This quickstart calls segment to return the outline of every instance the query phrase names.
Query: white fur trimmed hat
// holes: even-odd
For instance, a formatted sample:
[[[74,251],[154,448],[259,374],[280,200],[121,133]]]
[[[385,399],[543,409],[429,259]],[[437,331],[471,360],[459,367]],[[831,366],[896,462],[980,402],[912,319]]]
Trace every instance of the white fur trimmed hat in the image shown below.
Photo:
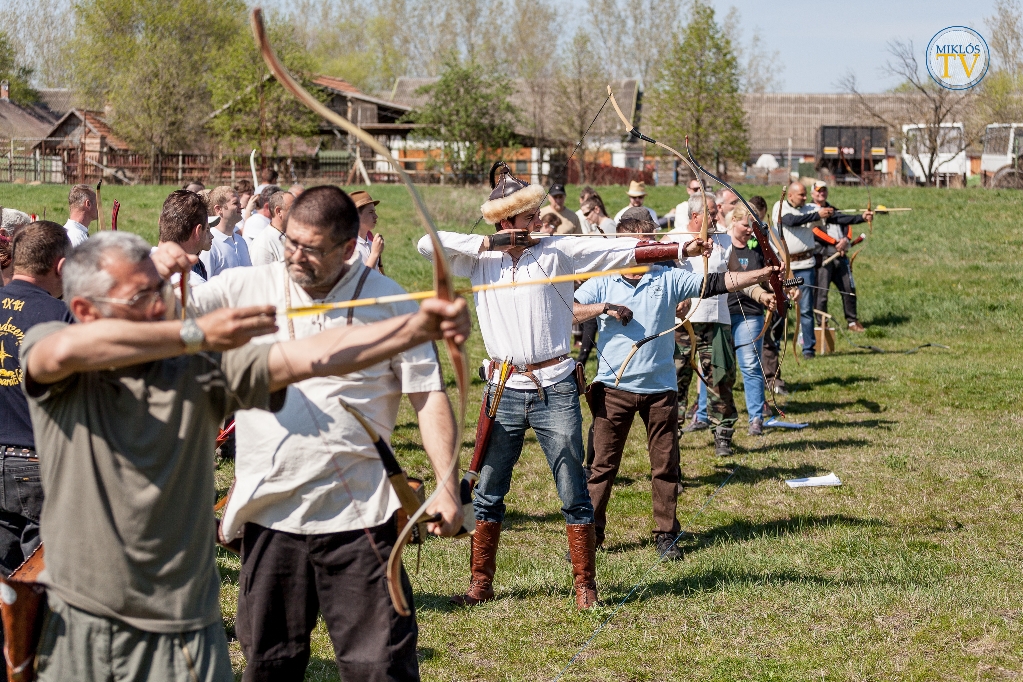
[[[485,221],[490,224],[495,224],[504,219],[509,218],[539,207],[547,193],[542,186],[525,183],[512,175],[510,168],[503,162],[496,162],[490,172],[490,182],[492,190],[488,200],[481,207],[482,214]],[[494,178],[499,171],[500,177]]]

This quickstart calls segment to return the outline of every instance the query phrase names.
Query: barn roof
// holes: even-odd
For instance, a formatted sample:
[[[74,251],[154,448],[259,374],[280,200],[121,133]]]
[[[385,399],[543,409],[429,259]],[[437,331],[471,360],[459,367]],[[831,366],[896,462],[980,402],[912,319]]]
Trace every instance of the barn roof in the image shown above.
[[[533,87],[524,79],[512,79],[511,83],[513,90],[510,100],[520,111],[523,119],[515,127],[515,134],[527,140],[537,136],[548,140],[555,135],[554,105],[559,99],[556,83],[552,80],[540,82],[540,87]],[[439,77],[398,77],[391,94],[391,100],[413,109],[423,107],[429,100],[429,95],[418,92],[421,88],[438,82]],[[623,79],[612,82],[616,98],[623,110],[634,122],[639,100],[639,81],[635,79]],[[626,132],[617,120],[613,125],[617,135]]]
[[[864,111],[858,96],[851,94],[815,94],[759,93],[743,95],[743,105],[746,112],[753,159],[762,153],[776,153],[787,148],[791,137],[794,154],[815,154],[819,127],[827,125],[882,125]],[[914,98],[910,95],[886,93],[862,95],[867,104],[890,120],[906,120],[912,117]],[[889,131],[890,136],[897,131]]]
[[[45,137],[57,119],[55,115],[42,106],[23,105],[7,100],[0,100],[0,137],[20,139],[39,139]]]
[[[99,137],[104,137],[109,148],[121,151],[129,151],[130,147],[127,143],[115,134],[99,112],[79,109],[71,109],[51,127],[43,137],[52,138],[64,138],[73,144],[77,144],[83,122],[90,134]]]

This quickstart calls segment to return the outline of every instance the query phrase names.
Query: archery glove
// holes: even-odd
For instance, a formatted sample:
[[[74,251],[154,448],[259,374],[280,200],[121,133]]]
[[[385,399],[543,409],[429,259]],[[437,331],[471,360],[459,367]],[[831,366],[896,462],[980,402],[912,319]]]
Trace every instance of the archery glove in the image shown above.
[[[621,305],[605,303],[604,313],[606,314],[613,310],[617,315],[617,317],[623,326],[627,326],[629,322],[633,319],[634,315],[633,311],[628,307]]]

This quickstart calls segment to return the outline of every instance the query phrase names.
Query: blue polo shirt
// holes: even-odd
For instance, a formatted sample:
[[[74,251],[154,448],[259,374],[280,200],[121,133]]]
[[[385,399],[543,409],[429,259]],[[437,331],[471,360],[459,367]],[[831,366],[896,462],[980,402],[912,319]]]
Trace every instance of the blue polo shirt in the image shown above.
[[[636,341],[675,326],[675,307],[683,300],[699,296],[703,277],[681,269],[654,265],[634,287],[620,275],[589,279],[575,293],[575,300],[581,304],[609,303],[627,306],[634,312],[634,318],[626,327],[609,315],[599,315],[598,358],[598,374],[594,380],[614,388],[615,375]],[[651,394],[677,390],[674,360],[675,343],[673,334],[666,334],[640,348],[629,364],[618,389],[641,394]]]

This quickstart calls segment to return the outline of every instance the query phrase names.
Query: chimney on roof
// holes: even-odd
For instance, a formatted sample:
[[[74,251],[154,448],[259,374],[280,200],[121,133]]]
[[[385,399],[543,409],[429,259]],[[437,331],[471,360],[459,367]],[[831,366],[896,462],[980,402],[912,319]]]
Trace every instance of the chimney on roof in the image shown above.
[[[10,101],[9,92],[9,80],[2,80],[0,83],[0,100],[5,101]]]

